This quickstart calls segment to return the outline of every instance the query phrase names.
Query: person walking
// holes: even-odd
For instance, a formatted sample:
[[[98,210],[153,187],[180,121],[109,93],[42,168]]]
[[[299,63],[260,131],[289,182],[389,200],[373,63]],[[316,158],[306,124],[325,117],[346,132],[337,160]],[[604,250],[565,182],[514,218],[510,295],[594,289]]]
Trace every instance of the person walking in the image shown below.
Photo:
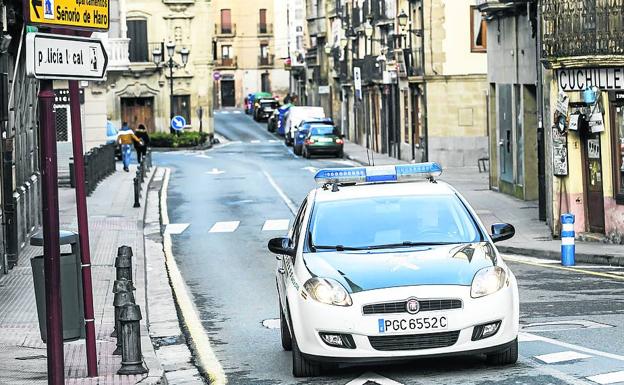
[[[121,129],[118,136],[118,142],[121,146],[122,156],[124,167],[124,171],[129,172],[129,167],[131,159],[132,143],[141,143],[141,141],[134,133],[129,127],[127,122],[123,122]]]
[[[150,144],[150,138],[148,133],[144,124],[139,124],[137,129],[135,135],[141,140],[142,144],[136,143],[135,141],[134,146],[137,153],[138,163],[140,164],[145,156],[146,156],[147,150]]]

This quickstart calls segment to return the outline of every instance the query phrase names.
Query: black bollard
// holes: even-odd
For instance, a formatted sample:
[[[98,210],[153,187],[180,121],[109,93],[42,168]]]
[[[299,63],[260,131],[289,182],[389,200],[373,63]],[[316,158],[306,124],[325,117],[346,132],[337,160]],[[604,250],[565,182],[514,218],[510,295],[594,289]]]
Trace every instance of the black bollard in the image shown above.
[[[140,320],[142,319],[139,305],[130,305],[122,308],[120,316],[121,325],[122,355],[121,367],[117,373],[120,375],[131,375],[147,373],[147,369],[143,365],[140,330]]]
[[[118,255],[115,262],[116,272],[116,279],[121,280],[125,279],[133,283],[132,270],[132,257],[133,255],[132,248],[127,246],[122,246],[118,248]]]
[[[120,280],[115,280],[113,287],[113,293],[116,294],[122,292],[128,292],[132,293],[135,289],[131,281],[125,279]],[[117,337],[118,329],[117,325],[119,318],[119,308],[115,307],[115,313],[114,317],[115,323],[113,331],[110,335],[112,337]]]
[[[135,301],[134,296],[132,292],[120,292],[115,294],[114,301],[113,305],[115,306],[116,321],[117,337],[117,346],[112,355],[120,355],[122,350],[122,333],[119,332],[122,330],[121,321],[121,315],[122,311],[125,306],[134,305]]]
[[[140,207],[140,187],[139,180],[136,176],[133,180],[134,186],[134,203],[133,207],[136,208]]]

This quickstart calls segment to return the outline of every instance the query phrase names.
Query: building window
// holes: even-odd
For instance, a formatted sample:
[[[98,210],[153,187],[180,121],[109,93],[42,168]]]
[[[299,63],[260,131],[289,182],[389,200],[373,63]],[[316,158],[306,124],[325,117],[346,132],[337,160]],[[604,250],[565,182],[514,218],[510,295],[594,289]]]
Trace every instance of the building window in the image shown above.
[[[614,157],[614,176],[615,196],[617,203],[624,204],[624,106],[619,106],[615,107],[615,123],[613,127]]]
[[[471,39],[471,52],[479,53],[480,52],[487,52],[487,24],[481,13],[476,6],[471,6],[470,9],[471,17],[470,21]]]
[[[173,100],[173,108],[174,116],[181,116],[185,118],[187,124],[191,125],[191,116],[190,99],[190,95],[174,95]]]
[[[259,33],[264,34],[268,33],[267,20],[267,10],[265,9],[260,9],[259,12]]]
[[[231,16],[231,10],[229,9],[222,9],[221,12],[221,33],[224,34],[230,34],[233,32]]]
[[[127,20],[127,35],[130,41],[129,44],[129,58],[131,62],[148,62],[148,50],[147,27],[147,20]]]
[[[228,45],[222,45],[221,48],[221,54],[222,64],[225,65],[231,65],[233,62],[233,55],[232,46]]]
[[[270,78],[268,73],[264,73],[262,74],[261,75],[261,92],[271,92],[270,82]]]

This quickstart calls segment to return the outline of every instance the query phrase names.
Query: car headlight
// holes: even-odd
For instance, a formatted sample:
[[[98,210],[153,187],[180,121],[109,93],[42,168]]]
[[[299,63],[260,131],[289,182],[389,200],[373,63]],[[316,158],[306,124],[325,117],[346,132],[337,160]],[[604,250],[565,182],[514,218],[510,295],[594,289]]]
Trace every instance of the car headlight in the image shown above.
[[[500,290],[504,286],[506,279],[506,274],[504,269],[498,266],[490,267],[479,270],[474,276],[471,287],[471,298],[480,298],[494,293]]]
[[[335,280],[327,278],[321,278],[315,277],[308,280],[304,285],[304,287],[309,294],[317,301],[328,305],[345,306],[352,306],[352,300],[349,294],[341,284]]]

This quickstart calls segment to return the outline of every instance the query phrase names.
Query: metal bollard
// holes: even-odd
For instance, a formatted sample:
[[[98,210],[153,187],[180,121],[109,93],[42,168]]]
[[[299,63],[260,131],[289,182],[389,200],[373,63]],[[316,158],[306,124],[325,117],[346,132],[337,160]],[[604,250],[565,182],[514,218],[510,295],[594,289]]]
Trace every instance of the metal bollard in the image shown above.
[[[120,355],[122,351],[122,333],[120,332],[122,329],[121,319],[121,315],[122,311],[125,306],[134,305],[135,301],[134,296],[132,292],[120,292],[115,294],[114,300],[113,304],[115,308],[115,326],[117,330],[117,339],[116,348],[112,355]]]
[[[117,373],[120,375],[125,375],[142,374],[147,373],[147,369],[143,365],[141,344],[140,327],[141,314],[139,305],[131,305],[123,307],[120,316],[121,325],[122,355],[121,367]]]
[[[122,246],[118,248],[118,253],[117,257],[115,261],[116,273],[116,280],[121,280],[125,279],[133,283],[132,264],[132,257],[133,255],[132,248],[128,246]]]
[[[135,289],[132,282],[125,279],[120,280],[115,280],[113,287],[113,293],[116,294],[122,292],[128,292],[132,293]],[[115,306],[115,312],[114,317],[115,323],[113,331],[110,335],[112,337],[117,337],[118,333],[119,308]]]
[[[138,177],[135,177],[133,181],[134,183],[134,203],[133,207],[136,208],[140,207],[140,187]]]
[[[561,215],[562,230],[561,235],[561,262],[563,266],[575,266],[575,233],[574,231],[575,215],[568,213]]]

